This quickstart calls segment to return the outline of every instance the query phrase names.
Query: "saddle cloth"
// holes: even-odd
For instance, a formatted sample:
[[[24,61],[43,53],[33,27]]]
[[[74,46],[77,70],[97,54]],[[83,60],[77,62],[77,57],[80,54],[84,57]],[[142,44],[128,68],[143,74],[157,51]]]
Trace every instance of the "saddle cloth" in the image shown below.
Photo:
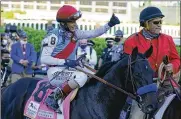
[[[165,100],[159,109],[155,112],[154,117],[154,119],[162,119],[164,113],[174,98],[175,98],[176,94],[169,94],[171,95],[167,96]],[[145,112],[144,114],[138,106],[137,102],[134,100],[133,99],[133,103],[131,109],[131,113],[129,119],[146,119],[144,118],[145,116]]]
[[[176,94],[169,94],[171,95],[167,96],[163,104],[159,109],[159,111],[158,109],[154,116],[154,119],[162,119],[162,118],[164,114],[164,113],[172,101],[176,96]]]
[[[69,119],[70,109],[70,103],[76,95],[78,90],[79,89],[76,89],[69,94],[62,103],[62,105],[60,106],[63,113],[62,115],[57,113],[53,110],[48,107],[44,102],[48,95],[50,95],[55,87],[50,86],[45,86],[48,82],[48,80],[42,80],[38,82],[36,87],[31,96],[26,103],[24,111],[24,116],[25,116],[31,119],[60,119],[61,116],[61,119]]]

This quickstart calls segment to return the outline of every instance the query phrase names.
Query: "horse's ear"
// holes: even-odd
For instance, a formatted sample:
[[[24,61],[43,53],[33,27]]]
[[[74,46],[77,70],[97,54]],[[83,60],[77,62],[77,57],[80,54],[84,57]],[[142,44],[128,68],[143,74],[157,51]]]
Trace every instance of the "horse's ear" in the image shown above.
[[[150,47],[144,54],[145,57],[148,58],[150,57],[153,51],[153,46],[151,45]]]
[[[131,56],[131,60],[134,61],[136,60],[138,52],[138,48],[136,47],[135,47],[132,52]]]

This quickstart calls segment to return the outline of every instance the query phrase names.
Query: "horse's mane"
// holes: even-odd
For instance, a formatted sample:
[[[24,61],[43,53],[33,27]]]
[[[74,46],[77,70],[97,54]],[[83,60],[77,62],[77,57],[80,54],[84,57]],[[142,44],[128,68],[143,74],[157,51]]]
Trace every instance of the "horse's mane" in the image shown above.
[[[117,63],[118,62],[108,62],[106,63],[102,66],[101,67],[96,74],[96,76],[103,77],[104,77],[106,73],[110,70],[113,65]]]
[[[122,62],[122,61],[126,56],[130,56],[126,54],[123,54],[121,58],[117,61],[110,62],[112,61],[108,62],[107,62],[101,66],[97,73],[95,75],[101,78],[103,78],[107,73],[112,71],[114,69],[117,68],[117,65],[121,64],[117,62]],[[89,84],[94,84],[98,81],[93,78],[91,78]],[[116,68],[115,66],[116,64]],[[114,65],[114,68],[113,67]]]
[[[125,67],[126,66],[127,66],[129,62],[129,57],[131,61],[131,55],[125,53],[121,55],[123,56],[117,61],[112,62],[108,62],[101,66],[101,67],[95,75],[101,78],[105,78],[106,81],[106,77],[104,76],[109,75],[108,77],[111,77],[120,76],[115,74],[121,74],[119,73],[122,68],[124,71]],[[137,53],[137,57],[135,58],[140,59],[145,59],[145,56],[142,54],[141,53]],[[98,81],[93,78],[91,78],[89,84],[94,84]]]
[[[115,63],[116,65],[116,62],[108,62],[106,63],[100,67],[100,68],[96,74],[95,75],[101,78],[102,78],[108,73],[106,72],[110,72],[109,71],[112,67]],[[86,84],[91,85],[92,85],[98,82],[96,81],[98,80],[93,79],[95,78],[90,78],[89,83],[85,84],[88,85]]]

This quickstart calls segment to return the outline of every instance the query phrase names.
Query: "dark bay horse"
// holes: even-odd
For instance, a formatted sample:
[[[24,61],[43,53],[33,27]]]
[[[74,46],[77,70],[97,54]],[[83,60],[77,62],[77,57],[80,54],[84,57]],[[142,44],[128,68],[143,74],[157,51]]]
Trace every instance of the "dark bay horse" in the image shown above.
[[[140,101],[140,106],[143,112],[148,113],[153,112],[156,108],[157,103],[156,96],[156,92],[153,90],[145,92],[146,89],[145,86],[147,87],[153,84],[153,71],[150,66],[147,59],[152,53],[152,48],[151,48],[143,54],[138,53],[138,49],[136,48],[132,51],[132,55],[126,55],[119,61],[115,63],[106,64],[100,69],[96,75],[103,78],[108,82],[121,88],[133,94],[139,94],[139,96],[142,101]],[[71,111],[70,115],[71,119],[118,119],[120,115],[120,112],[126,100],[127,96],[123,93],[108,86],[100,82],[99,82],[92,78],[85,86],[80,89],[76,97],[71,104]],[[39,80],[35,79],[28,78],[24,78],[14,83],[9,86],[3,91],[1,100],[2,106],[2,115],[1,119],[24,119],[23,113],[26,101],[28,100],[36,86]]]
[[[175,97],[168,107],[167,107],[166,111],[165,111],[162,119],[181,119],[181,99],[180,101],[178,97]],[[168,56],[164,56],[163,58],[163,62],[166,66],[169,62]],[[169,79],[171,80],[175,80],[171,77]]]
[[[168,107],[164,113],[163,118],[161,119],[181,119],[181,101],[177,98],[175,98]]]

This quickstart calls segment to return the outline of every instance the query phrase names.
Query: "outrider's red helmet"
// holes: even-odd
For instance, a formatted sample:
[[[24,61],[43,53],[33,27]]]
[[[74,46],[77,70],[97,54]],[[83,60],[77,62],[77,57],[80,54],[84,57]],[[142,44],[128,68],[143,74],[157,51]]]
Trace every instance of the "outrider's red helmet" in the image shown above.
[[[69,5],[65,5],[63,6],[58,10],[56,18],[57,22],[67,22],[74,21],[80,18],[82,14],[80,14],[82,13],[73,7]]]

